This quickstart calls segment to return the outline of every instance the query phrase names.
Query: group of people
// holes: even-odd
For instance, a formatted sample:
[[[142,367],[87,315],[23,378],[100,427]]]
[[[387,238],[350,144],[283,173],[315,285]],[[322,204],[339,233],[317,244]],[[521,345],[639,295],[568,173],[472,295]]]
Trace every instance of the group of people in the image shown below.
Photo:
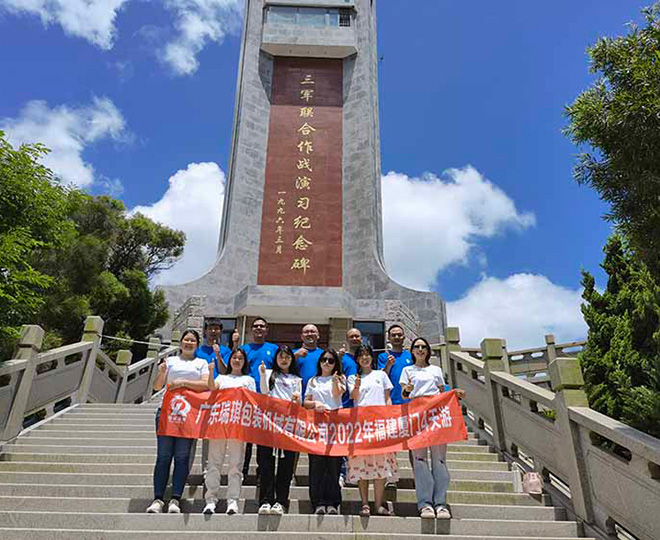
[[[272,397],[300,403],[305,408],[321,411],[341,408],[401,404],[420,397],[431,396],[447,390],[441,369],[430,364],[431,349],[427,340],[420,337],[413,340],[408,351],[404,349],[404,329],[396,324],[389,327],[387,335],[391,348],[377,356],[369,345],[363,344],[360,330],[352,327],[347,333],[347,344],[338,350],[318,348],[320,333],[314,324],[304,325],[301,334],[302,346],[297,350],[267,342],[268,322],[262,317],[256,317],[251,326],[252,341],[238,347],[239,333],[232,334],[232,348],[219,345],[223,327],[219,320],[206,320],[203,343],[195,330],[188,330],[182,335],[179,356],[171,357],[160,364],[154,386],[157,391],[167,385],[168,389],[185,388],[198,392],[240,387]],[[386,482],[396,482],[398,478],[397,458],[393,453],[344,457],[309,454],[309,496],[315,514],[338,514],[342,499],[342,488],[345,483],[358,484],[361,500],[360,516],[371,516],[368,494],[370,480],[374,485],[376,515],[391,515],[384,498]],[[214,515],[219,498],[221,471],[226,455],[228,461],[227,514],[237,514],[243,480],[247,473],[252,454],[252,444],[237,440],[211,439],[208,443],[208,456],[205,469],[205,499],[204,514]],[[422,518],[451,519],[447,506],[448,472],[445,459],[446,444],[410,451],[419,511]],[[154,471],[154,500],[146,511],[150,513],[163,513],[166,507],[164,500],[172,460],[174,464],[171,495],[167,508],[167,513],[180,513],[180,502],[188,475],[195,440],[157,435],[157,460]],[[257,446],[257,473],[260,483],[259,514],[283,515],[288,509],[290,487],[298,459],[298,453],[282,449]],[[161,409],[156,414],[157,430]],[[459,398],[465,394],[458,390]]]

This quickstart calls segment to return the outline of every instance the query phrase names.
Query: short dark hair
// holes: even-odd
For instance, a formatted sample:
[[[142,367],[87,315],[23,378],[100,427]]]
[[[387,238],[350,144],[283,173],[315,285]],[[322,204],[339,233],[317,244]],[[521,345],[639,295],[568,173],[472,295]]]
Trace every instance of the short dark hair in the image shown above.
[[[373,350],[370,345],[362,344],[356,350],[354,354],[354,358],[356,363],[358,367],[358,371],[361,375],[362,371],[362,367],[359,362],[359,358],[366,353],[371,359],[371,366],[372,370],[377,369],[377,362]]]
[[[343,370],[341,359],[337,351],[333,348],[329,348],[321,352],[317,365],[317,371],[316,376],[322,376],[321,361],[327,353],[335,359],[335,362],[332,374],[334,375],[336,373],[342,376]]]
[[[183,332],[183,333],[180,339],[180,344],[186,336],[190,334],[194,337],[197,343],[198,347],[200,343],[200,338],[199,334],[196,330],[192,329],[188,329]]]
[[[251,327],[254,327],[254,324],[258,321],[262,321],[264,322],[266,326],[268,326],[268,322],[267,321],[264,317],[259,316],[252,320]]]
[[[392,330],[396,328],[398,328],[400,329],[405,333],[404,329],[400,324],[396,323],[394,324],[392,324],[387,330],[387,334],[389,335]]]
[[[412,342],[410,346],[410,348],[411,356],[416,343],[416,342],[421,341],[425,344],[427,348],[426,351],[426,356],[425,360],[427,365],[430,365],[431,349],[429,342],[424,338],[422,337],[416,337]],[[413,359],[415,358],[413,355]]]
[[[277,350],[274,359],[272,371],[268,382],[269,390],[273,390],[275,382],[275,379],[278,374],[283,373],[277,362],[277,359],[280,354],[285,354],[291,358],[291,363],[289,369],[289,374],[299,376],[298,367],[296,359],[294,354],[290,347],[284,345],[280,345]]]
[[[249,375],[249,364],[246,352],[240,348],[235,348],[231,353],[227,362],[227,375],[231,374],[233,371],[231,365],[231,359],[235,356],[240,353],[243,358],[243,365],[241,371],[241,375]]]
[[[210,318],[205,318],[204,323],[204,330],[206,330],[209,326],[216,325],[214,326],[219,326],[222,331],[223,327],[223,324],[221,320],[221,319],[214,317],[208,317]]]

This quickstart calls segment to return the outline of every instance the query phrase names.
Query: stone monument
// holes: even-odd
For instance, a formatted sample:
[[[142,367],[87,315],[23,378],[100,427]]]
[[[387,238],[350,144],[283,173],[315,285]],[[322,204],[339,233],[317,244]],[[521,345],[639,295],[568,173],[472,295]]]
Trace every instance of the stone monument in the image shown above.
[[[232,143],[217,260],[210,272],[193,282],[164,288],[173,314],[173,328],[202,327],[203,317],[231,318],[244,333],[248,317],[263,315],[271,325],[314,322],[327,328],[325,342],[336,347],[344,338],[344,332],[356,321],[386,324],[401,322],[411,335],[423,335],[436,343],[446,326],[445,304],[435,293],[410,290],[394,282],[387,274],[383,260],[376,12],[376,0],[246,0]]]

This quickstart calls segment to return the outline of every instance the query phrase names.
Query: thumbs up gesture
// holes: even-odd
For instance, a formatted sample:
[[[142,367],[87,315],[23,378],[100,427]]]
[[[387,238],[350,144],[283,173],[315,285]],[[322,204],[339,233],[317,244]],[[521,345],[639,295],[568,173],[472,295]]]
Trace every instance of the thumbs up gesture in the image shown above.
[[[261,375],[265,375],[266,373],[266,368],[265,363],[262,359],[262,361],[259,367],[259,371]]]

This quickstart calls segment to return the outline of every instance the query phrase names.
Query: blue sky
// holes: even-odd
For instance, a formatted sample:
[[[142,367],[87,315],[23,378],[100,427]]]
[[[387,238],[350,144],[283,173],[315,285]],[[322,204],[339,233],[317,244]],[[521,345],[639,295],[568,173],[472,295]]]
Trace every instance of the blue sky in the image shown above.
[[[553,332],[562,339],[582,338],[586,332],[579,313],[580,267],[595,271],[602,286],[605,278],[598,268],[610,226],[600,218],[607,210],[592,190],[576,185],[571,176],[576,150],[562,134],[563,108],[593,81],[585,49],[601,35],[622,35],[629,20],[641,22],[640,9],[650,0],[558,0],[548,3],[513,0],[500,2],[414,1],[379,1],[380,94],[386,261],[393,275],[406,284],[439,291],[449,302],[449,323],[461,325],[465,342],[476,343],[482,336],[504,337],[517,346],[541,344],[543,333]],[[187,231],[190,241],[184,261],[160,282],[182,281],[203,273],[213,260],[230,142],[240,38],[241,0],[103,0],[82,5],[76,1],[0,0],[0,126],[14,143],[40,139],[54,149],[47,163],[63,178],[95,193],[109,192],[120,196],[129,207]],[[190,206],[200,208],[191,218]]]

